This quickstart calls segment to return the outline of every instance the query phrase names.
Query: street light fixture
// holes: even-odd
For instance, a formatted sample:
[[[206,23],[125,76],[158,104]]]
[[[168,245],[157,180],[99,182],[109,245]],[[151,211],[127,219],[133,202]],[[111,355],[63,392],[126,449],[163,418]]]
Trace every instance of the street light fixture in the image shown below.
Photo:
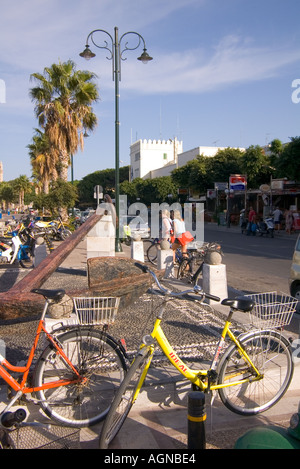
[[[111,34],[104,30],[100,29],[93,30],[87,37],[85,49],[82,53],[78,54],[82,57],[88,60],[96,56],[90,49],[89,40],[93,43],[95,47],[108,50],[110,54],[107,58],[108,60],[112,60],[112,77],[115,84],[115,173],[115,204],[117,220],[116,221],[116,237],[115,248],[116,252],[121,252],[121,248],[119,234],[119,151],[119,128],[120,124],[119,119],[119,83],[121,80],[121,60],[125,60],[127,59],[122,57],[123,53],[129,50],[137,50],[142,43],[143,45],[143,53],[137,58],[145,64],[152,60],[152,59],[147,52],[145,41],[139,33],[131,31],[123,34],[119,40],[118,35],[118,28],[114,27],[114,38]],[[109,42],[105,40],[103,41],[102,45],[97,44],[94,39],[95,33],[102,33],[109,37]],[[137,37],[137,43],[130,47],[126,41],[122,50],[122,44],[125,37],[130,35]]]

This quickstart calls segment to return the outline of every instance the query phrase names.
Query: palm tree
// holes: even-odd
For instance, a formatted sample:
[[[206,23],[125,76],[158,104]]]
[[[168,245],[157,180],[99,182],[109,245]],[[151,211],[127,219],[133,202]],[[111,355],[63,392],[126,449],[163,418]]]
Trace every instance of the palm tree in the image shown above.
[[[58,177],[66,181],[68,177],[68,168],[70,164],[70,155],[75,154],[79,148],[83,151],[85,131],[93,131],[97,123],[97,119],[91,106],[93,102],[97,100],[99,95],[96,85],[93,81],[96,75],[88,71],[82,71],[76,70],[75,63],[70,60],[64,63],[54,64],[50,67],[46,67],[43,74],[37,73],[32,74],[31,78],[37,82],[37,86],[30,90],[30,95],[35,105],[35,111],[40,125],[48,139],[52,154],[57,152],[58,160],[56,166],[58,173]]]
[[[49,145],[49,141],[46,135],[38,129],[35,129],[36,133],[32,139],[32,143],[27,146],[31,160],[33,175],[40,184],[42,190],[45,194],[49,194],[49,185],[51,181],[56,181],[58,177],[57,172],[57,162],[58,156],[57,152]]]
[[[25,203],[24,202],[25,194],[30,193],[32,189],[32,185],[27,176],[25,175],[21,175],[13,181],[13,185],[14,189],[18,194],[19,200],[19,208],[21,211],[23,207]]]

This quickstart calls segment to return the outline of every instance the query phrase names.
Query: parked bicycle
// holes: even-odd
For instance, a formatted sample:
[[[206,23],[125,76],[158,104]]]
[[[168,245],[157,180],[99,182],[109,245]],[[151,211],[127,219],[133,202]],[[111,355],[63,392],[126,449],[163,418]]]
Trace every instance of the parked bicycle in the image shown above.
[[[158,251],[160,248],[160,242],[159,238],[154,238],[156,239],[148,240],[144,241],[144,249],[146,248],[145,253],[146,251],[146,257],[149,262],[154,265],[157,265],[157,261]],[[184,255],[183,255],[181,250],[179,247],[175,252],[175,261],[178,265],[179,264],[181,263],[183,259],[192,257],[191,256],[191,251],[188,250],[186,254]],[[170,249],[171,247],[171,242],[170,244]]]
[[[216,253],[221,256],[223,255],[220,244],[214,242],[209,243],[203,243],[201,248],[190,252],[188,256],[182,258],[179,263],[177,274],[177,278],[180,279],[186,278],[191,285],[197,285],[203,270],[203,266],[207,255],[211,253]]]
[[[290,384],[293,374],[293,363],[290,343],[278,331],[264,328],[243,334],[236,338],[230,328],[231,321],[234,311],[251,312],[255,305],[255,301],[250,298],[224,299],[221,304],[231,307],[209,369],[192,369],[180,359],[168,341],[161,327],[166,301],[164,301],[155,321],[151,334],[144,337],[137,353],[114,399],[103,426],[100,438],[100,448],[107,448],[122,427],[133,404],[137,398],[147,374],[154,354],[154,346],[156,342],[171,364],[187,379],[192,383],[193,388],[205,392],[218,391],[222,401],[231,411],[244,415],[255,415],[268,409],[281,399]],[[177,293],[170,291],[162,286],[154,273],[148,267],[140,265],[142,270],[151,274],[157,285],[161,294],[168,298],[182,298],[192,293],[202,298],[209,298],[218,302],[217,297],[203,292],[199,286],[194,286],[192,289]],[[295,307],[295,301],[290,304],[279,309],[283,312],[281,324],[289,321]],[[226,337],[230,339],[231,343],[222,355]],[[271,311],[273,305],[267,305],[267,313]],[[278,311],[278,303],[272,309]]]
[[[4,356],[0,354],[0,376],[16,394],[10,401],[1,414],[0,418],[2,423],[10,416],[9,410],[20,397],[24,396],[40,405],[47,416],[63,425],[73,427],[85,427],[93,425],[104,419],[107,413],[117,389],[124,378],[126,371],[126,353],[122,345],[107,333],[106,327],[107,323],[103,317],[107,312],[116,311],[117,305],[107,307],[105,298],[96,298],[97,308],[91,308],[91,303],[84,304],[84,308],[78,307],[77,324],[66,329],[50,332],[46,329],[45,318],[49,306],[62,301],[66,291],[60,290],[33,289],[33,293],[43,296],[46,300],[27,361],[24,366],[11,364]],[[103,313],[102,318],[103,330],[94,327],[87,318],[90,311],[94,314]],[[33,362],[41,335],[46,339],[47,344],[33,367]],[[19,413],[26,417],[26,412],[23,408]],[[15,421],[10,421],[10,425],[14,425]],[[19,378],[14,376],[18,372]]]

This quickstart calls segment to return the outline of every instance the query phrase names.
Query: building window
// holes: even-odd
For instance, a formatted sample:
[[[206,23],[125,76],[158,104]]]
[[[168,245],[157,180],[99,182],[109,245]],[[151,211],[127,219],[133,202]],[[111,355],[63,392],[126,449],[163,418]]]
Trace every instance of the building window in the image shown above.
[[[139,161],[140,159],[140,152],[139,152],[135,154],[135,161]]]
[[[167,153],[164,153],[163,155],[163,159],[166,160],[167,160]]]

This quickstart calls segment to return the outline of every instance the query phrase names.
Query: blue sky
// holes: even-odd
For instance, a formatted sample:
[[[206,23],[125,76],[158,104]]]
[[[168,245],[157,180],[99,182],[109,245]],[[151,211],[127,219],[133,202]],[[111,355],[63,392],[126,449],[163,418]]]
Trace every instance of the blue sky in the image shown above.
[[[0,1],[0,88],[5,83],[5,103],[0,91],[0,159],[4,167],[4,180],[10,180],[24,174],[32,176],[27,147],[31,141],[37,121],[34,115],[34,107],[29,97],[29,89],[35,84],[30,81],[30,73],[42,72],[45,66],[72,58],[78,69],[89,69],[97,74],[100,98],[94,109],[99,121],[98,127],[85,141],[85,149],[74,156],[74,177],[80,179],[93,171],[114,167],[114,130],[115,112],[111,62],[106,59],[107,52],[93,47],[96,57],[88,62],[78,56],[85,46],[87,34],[95,29],[103,29],[113,35],[114,27],[118,26],[120,35],[131,30],[144,36],[148,51],[154,60],[145,65],[136,60],[142,50],[128,52],[122,64],[122,79],[120,85],[120,165],[129,164],[129,146],[137,139],[167,139],[176,137],[183,141],[184,151],[200,146],[237,146],[264,145],[275,138],[285,141],[300,134],[300,104],[292,102],[293,81],[300,78],[300,59],[299,0],[67,0],[17,0],[10,2]]]

